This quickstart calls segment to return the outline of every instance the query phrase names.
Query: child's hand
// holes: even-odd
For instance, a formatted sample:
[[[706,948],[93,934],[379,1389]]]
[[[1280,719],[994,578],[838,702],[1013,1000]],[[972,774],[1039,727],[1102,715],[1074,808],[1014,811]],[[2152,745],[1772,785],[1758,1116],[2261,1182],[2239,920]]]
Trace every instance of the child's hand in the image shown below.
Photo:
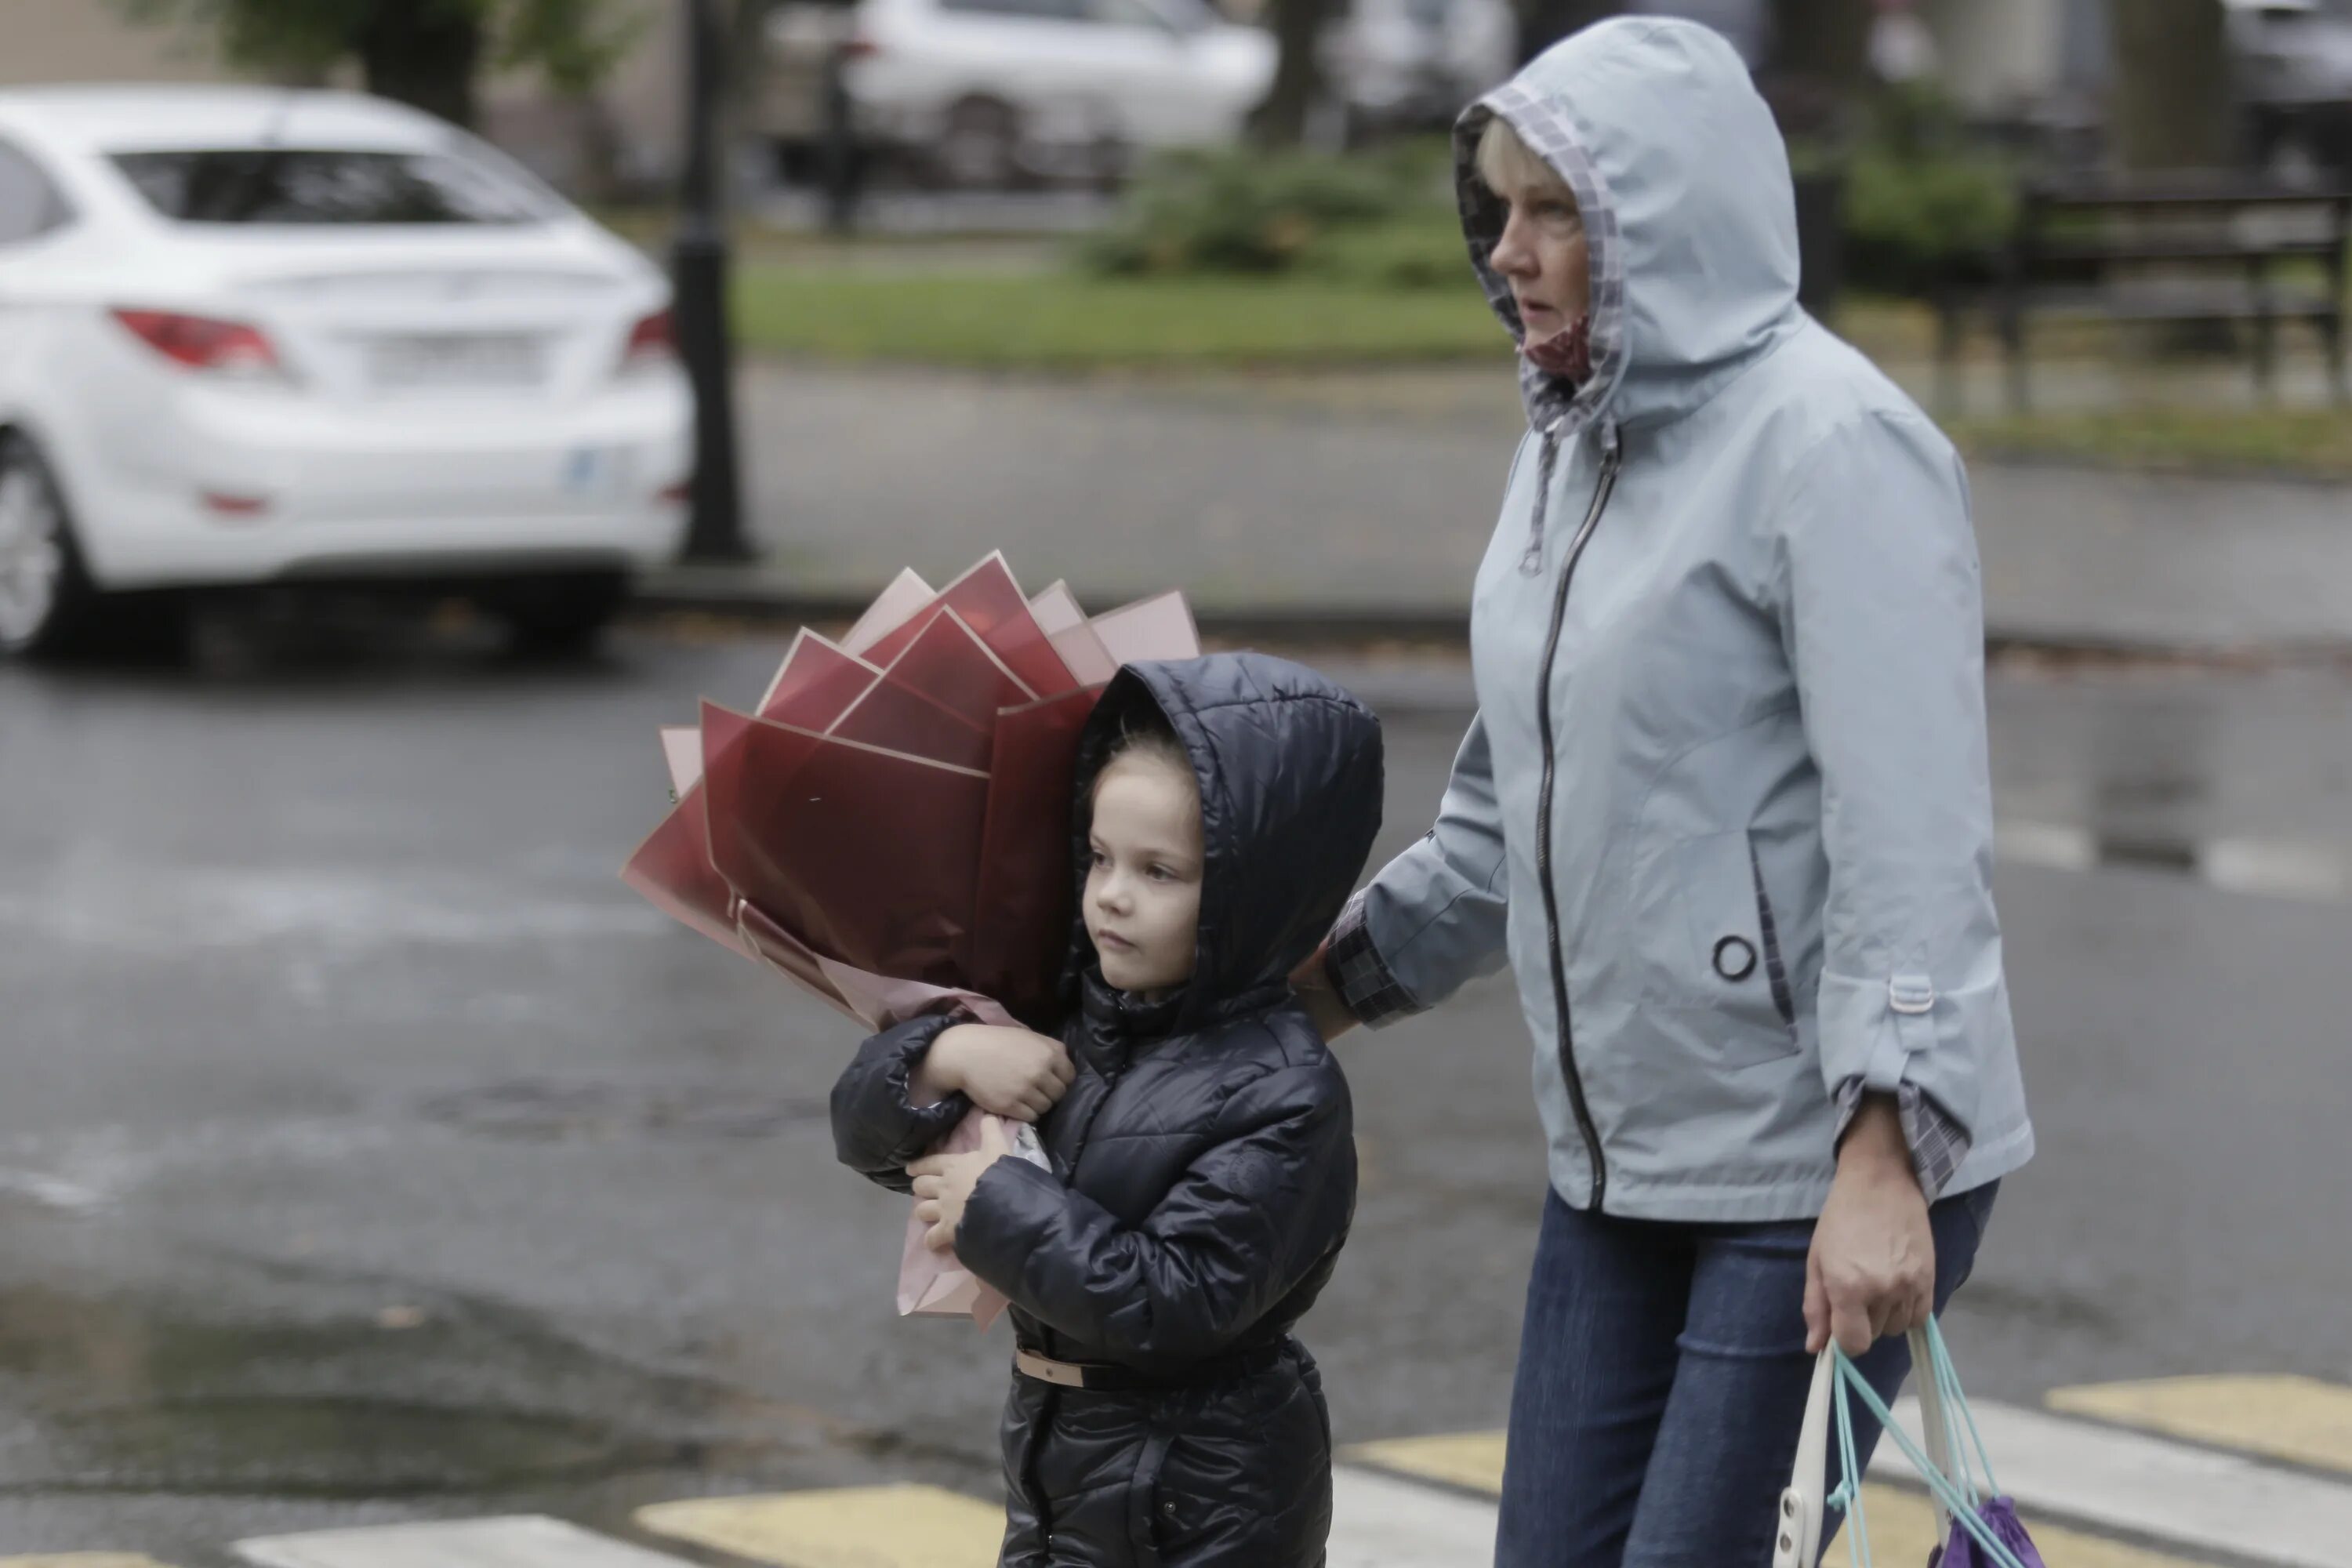
[[[969,1199],[983,1172],[1011,1151],[1002,1123],[992,1117],[982,1121],[981,1149],[971,1152],[931,1155],[906,1167],[914,1178],[917,1219],[931,1226],[925,1242],[934,1252],[950,1252]]]
[[[1076,1073],[1062,1042],[1016,1026],[962,1025],[945,1030],[926,1054],[919,1086],[935,1090],[933,1100],[960,1089],[982,1110],[1014,1121],[1035,1123],[1065,1095]]]

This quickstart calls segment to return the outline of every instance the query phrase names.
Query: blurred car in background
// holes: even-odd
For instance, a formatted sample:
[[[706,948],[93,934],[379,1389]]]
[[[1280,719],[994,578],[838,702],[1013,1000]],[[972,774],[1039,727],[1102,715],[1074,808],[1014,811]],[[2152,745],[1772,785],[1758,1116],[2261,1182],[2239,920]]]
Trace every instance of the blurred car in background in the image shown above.
[[[630,573],[673,559],[683,540],[692,397],[673,353],[668,285],[656,268],[488,146],[421,112],[352,94],[247,88],[57,88],[0,91],[0,651],[53,647],[102,618],[121,591],[317,580],[444,584],[471,594],[534,645],[584,645],[621,605]]]
[[[1511,75],[1517,62],[1517,18],[1508,0],[1349,0],[1322,37],[1322,63],[1326,82],[1346,120],[1340,139],[1351,142],[1385,132],[1444,130],[1468,103]]]
[[[845,19],[846,84],[858,140],[867,150],[903,160],[929,182],[953,188],[987,189],[1039,182],[1114,181],[1147,151],[1231,142],[1271,83],[1276,59],[1273,39],[1261,30],[1227,23],[1201,0],[863,0]],[[822,132],[824,61],[845,20],[817,6],[787,5],[771,22],[769,80],[761,96],[758,128],[787,153],[814,145]]]
[[[2254,163],[2274,176],[2292,181],[2352,174],[2352,17],[2345,5],[2319,0],[2224,0],[2227,30]]]

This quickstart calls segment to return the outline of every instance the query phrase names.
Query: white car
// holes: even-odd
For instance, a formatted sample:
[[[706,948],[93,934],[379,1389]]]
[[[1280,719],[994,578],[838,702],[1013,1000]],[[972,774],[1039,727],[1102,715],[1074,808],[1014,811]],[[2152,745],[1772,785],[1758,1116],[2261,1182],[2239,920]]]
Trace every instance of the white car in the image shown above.
[[[668,285],[658,268],[484,144],[423,113],[353,94],[247,88],[57,88],[0,91],[0,651],[42,650],[73,639],[130,591],[303,580],[403,579],[472,590],[530,642],[580,645],[618,608],[630,573],[673,559],[683,542],[692,396],[673,352]]]
[[[1517,62],[1517,19],[1507,0],[1345,0],[1326,29],[1320,47],[1325,75],[1353,127],[1370,131],[1447,128],[1466,105],[1510,76]]]
[[[1275,41],[1262,30],[1224,22],[1201,0],[863,0],[855,12],[845,79],[860,139],[919,153],[946,184],[970,187],[999,186],[1035,177],[1106,177],[1120,173],[1139,151],[1230,142],[1271,85],[1276,63]],[[789,6],[772,24],[779,82],[803,79],[826,34],[821,15]]]

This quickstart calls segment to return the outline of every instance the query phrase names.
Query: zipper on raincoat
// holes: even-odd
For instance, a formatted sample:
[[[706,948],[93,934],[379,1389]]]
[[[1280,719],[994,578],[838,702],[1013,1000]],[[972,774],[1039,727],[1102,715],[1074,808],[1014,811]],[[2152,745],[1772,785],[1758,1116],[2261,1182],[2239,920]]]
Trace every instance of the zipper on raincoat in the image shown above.
[[[1537,829],[1537,864],[1544,905],[1560,1062],[1577,1126],[1586,1146],[1590,1163],[1593,1213],[1602,1213],[1607,1177],[1598,1134],[1577,1066],[1557,895],[1551,867],[1556,763],[1552,708],[1552,672],[1563,628],[1569,592],[1578,563],[1612,495],[1623,455],[1615,426],[1602,426],[1602,461],[1592,499],[1583,521],[1567,546],[1555,592],[1538,695],[1538,723],[1543,755]],[[1549,456],[1559,438],[1558,427],[1546,435],[1546,456]],[[1537,503],[1539,517],[1548,497],[1539,491]],[[1541,465],[1548,491],[1550,463]],[[1534,547],[1540,550],[1539,531]]]

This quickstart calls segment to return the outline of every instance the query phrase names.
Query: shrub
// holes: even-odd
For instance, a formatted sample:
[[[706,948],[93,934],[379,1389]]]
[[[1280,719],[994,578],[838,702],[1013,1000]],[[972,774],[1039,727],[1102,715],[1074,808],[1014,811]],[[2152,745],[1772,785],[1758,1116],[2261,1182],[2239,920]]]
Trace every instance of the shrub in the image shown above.
[[[2013,225],[2016,210],[2015,173],[2007,160],[1970,142],[1956,105],[1933,89],[1916,87],[1885,92],[1873,105],[1865,135],[1844,164],[1843,222],[1847,281],[1868,291],[1916,295],[1930,292],[1939,280],[1981,281]]]
[[[1412,227],[1423,233],[1430,212],[1452,212],[1442,149],[1411,143],[1373,154],[1341,156],[1242,148],[1178,153],[1159,159],[1136,181],[1113,224],[1082,242],[1079,259],[1089,270],[1108,274],[1263,273],[1282,271],[1345,253],[1335,238],[1418,219]],[[1423,264],[1402,259],[1403,249],[1427,241],[1393,241],[1385,253],[1401,276],[1415,275]]]
[[[1383,289],[1410,290],[1475,288],[1458,216],[1451,208],[1391,220],[1379,226],[1335,230],[1321,236],[1303,260],[1306,269],[1348,283]]]

